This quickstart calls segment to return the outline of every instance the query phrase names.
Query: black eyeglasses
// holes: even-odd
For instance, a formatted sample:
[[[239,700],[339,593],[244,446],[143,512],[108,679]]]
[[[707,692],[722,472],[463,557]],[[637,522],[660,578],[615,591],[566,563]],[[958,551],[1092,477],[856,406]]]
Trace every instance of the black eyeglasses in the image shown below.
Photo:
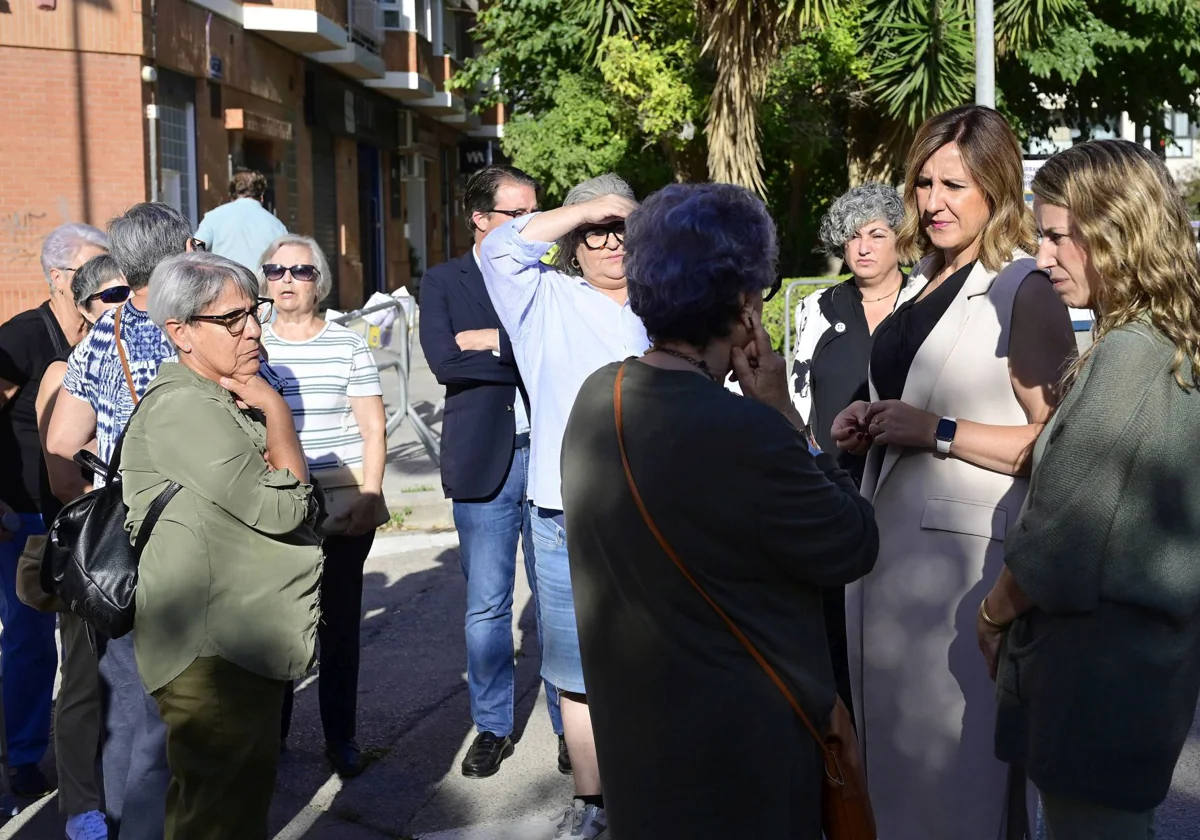
[[[75,272],[79,270],[76,268],[66,267],[60,266],[56,266],[57,270],[64,272]]]
[[[319,274],[319,270],[312,264],[300,264],[288,267],[277,264],[264,264],[261,270],[268,281],[280,281],[286,273],[290,273],[295,280],[305,282],[314,281]]]
[[[200,315],[192,316],[188,321],[215,323],[224,326],[232,337],[238,337],[243,333],[248,320],[252,316],[259,325],[270,320],[273,313],[273,300],[266,298],[257,298],[254,306],[247,309],[240,309],[229,312],[223,315]]]
[[[107,304],[121,303],[128,299],[131,293],[130,287],[126,285],[116,285],[87,296],[84,300],[89,303],[99,300]]]
[[[623,245],[626,226],[622,225],[606,228],[588,230],[584,232],[584,245],[589,250],[595,251],[608,247],[610,238],[614,239],[617,247]]]
[[[765,303],[771,300],[781,289],[783,278],[781,276],[776,278],[772,286],[763,292],[763,302]]]
[[[207,246],[204,241],[194,238],[190,238],[190,241],[193,251],[203,252],[207,250]]]
[[[493,208],[485,212],[492,213],[499,213],[514,219],[522,217],[536,211],[536,210],[517,209],[515,210],[506,210],[495,208]]]

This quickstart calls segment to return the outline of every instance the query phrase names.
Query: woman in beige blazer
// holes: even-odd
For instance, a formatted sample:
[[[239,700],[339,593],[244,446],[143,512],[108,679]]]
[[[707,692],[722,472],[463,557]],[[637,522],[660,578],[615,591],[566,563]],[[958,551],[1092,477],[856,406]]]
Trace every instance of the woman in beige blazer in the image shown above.
[[[1029,254],[1036,249],[1032,218],[1023,200],[1021,147],[1009,126],[994,110],[966,105],[934,117],[920,128],[908,158],[905,191],[906,217],[898,243],[911,259],[923,255],[911,274],[921,292],[879,327],[871,358],[871,401],[852,404],[836,419],[832,433],[840,449],[870,453],[861,491],[874,505],[882,544],[875,571],[846,591],[849,652],[854,703],[881,840],[1000,840],[1017,836],[1034,804],[1023,782],[1010,784],[1008,768],[993,757],[994,687],[979,658],[975,640],[976,612],[1002,566],[1004,532],[1016,519],[1026,493],[1031,448],[1056,403],[1056,386],[1075,348],[1068,314]]]

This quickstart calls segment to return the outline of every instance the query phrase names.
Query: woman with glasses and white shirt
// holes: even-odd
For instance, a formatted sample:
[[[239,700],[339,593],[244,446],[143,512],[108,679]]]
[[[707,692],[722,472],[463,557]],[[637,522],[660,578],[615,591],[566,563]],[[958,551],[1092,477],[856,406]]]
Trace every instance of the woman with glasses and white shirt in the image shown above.
[[[276,319],[263,329],[262,342],[275,369],[289,380],[282,394],[292,410],[300,440],[312,477],[324,490],[329,516],[321,527],[327,561],[321,583],[321,620],[318,628],[321,668],[318,690],[327,759],[342,777],[355,777],[366,768],[355,735],[363,567],[378,528],[388,517],[381,491],[386,453],[385,417],[378,368],[363,336],[319,316],[318,305],[330,292],[332,281],[325,255],[312,238],[288,234],[275,240],[262,255],[259,277],[261,294],[274,300]],[[293,694],[289,686],[283,717],[284,739],[289,728]]]

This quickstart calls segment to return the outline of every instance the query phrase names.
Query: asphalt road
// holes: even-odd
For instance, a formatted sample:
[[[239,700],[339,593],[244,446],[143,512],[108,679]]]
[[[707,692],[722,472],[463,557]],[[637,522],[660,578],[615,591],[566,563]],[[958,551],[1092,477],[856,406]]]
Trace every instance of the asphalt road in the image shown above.
[[[360,778],[343,783],[331,775],[323,759],[314,676],[300,685],[289,749],[282,758],[272,814],[272,836],[281,840],[539,840],[548,840],[571,794],[571,783],[555,769],[556,743],[549,726],[537,674],[536,640],[528,591],[521,574],[516,602],[518,641],[516,716],[519,741],[514,755],[491,779],[466,780],[457,771],[472,736],[465,680],[462,614],[465,591],[453,533],[381,539],[366,567],[358,739],[376,760]],[[1159,840],[1200,839],[1200,726],[1196,726],[1178,767],[1171,795],[1159,813]],[[30,809],[0,828],[0,840],[60,840],[63,825],[51,798],[41,810]]]

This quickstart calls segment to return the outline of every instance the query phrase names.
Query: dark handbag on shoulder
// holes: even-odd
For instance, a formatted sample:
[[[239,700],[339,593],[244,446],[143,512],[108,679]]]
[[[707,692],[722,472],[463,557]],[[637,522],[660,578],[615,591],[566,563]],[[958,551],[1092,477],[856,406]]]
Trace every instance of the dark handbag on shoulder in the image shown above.
[[[43,589],[58,596],[68,610],[110,638],[119,638],[133,630],[136,608],[135,597],[140,557],[162,512],[181,487],[173,481],[153,502],[137,533],[134,545],[125,527],[128,509],[123,500],[122,480],[119,471],[122,436],[110,464],[106,465],[90,451],[81,451],[75,458],[77,463],[107,477],[105,485],[72,501],[63,507],[48,531],[41,570]]]
[[[42,589],[61,598],[67,610],[110,638],[120,638],[133,630],[136,606],[135,597],[140,557],[162,512],[181,487],[178,483],[171,482],[152,503],[132,546],[125,526],[128,510],[123,498],[122,481],[119,470],[124,437],[123,431],[108,465],[86,449],[76,454],[75,461],[96,474],[107,476],[105,485],[65,504],[47,533],[41,572]],[[120,339],[118,310],[115,326],[117,348],[135,405],[130,422],[140,406]]]
[[[826,840],[877,840],[876,825],[868,793],[861,754],[849,713],[840,697],[836,700],[828,728],[824,733],[818,731],[783,680],[738,626],[708,594],[691,574],[656,525],[641,497],[632,474],[624,443],[621,391],[625,365],[617,373],[614,389],[614,403],[618,443],[625,474],[634,500],[645,523],[663,550],[685,578],[717,614],[781,693],[821,749],[824,762],[821,796],[822,826]]]

